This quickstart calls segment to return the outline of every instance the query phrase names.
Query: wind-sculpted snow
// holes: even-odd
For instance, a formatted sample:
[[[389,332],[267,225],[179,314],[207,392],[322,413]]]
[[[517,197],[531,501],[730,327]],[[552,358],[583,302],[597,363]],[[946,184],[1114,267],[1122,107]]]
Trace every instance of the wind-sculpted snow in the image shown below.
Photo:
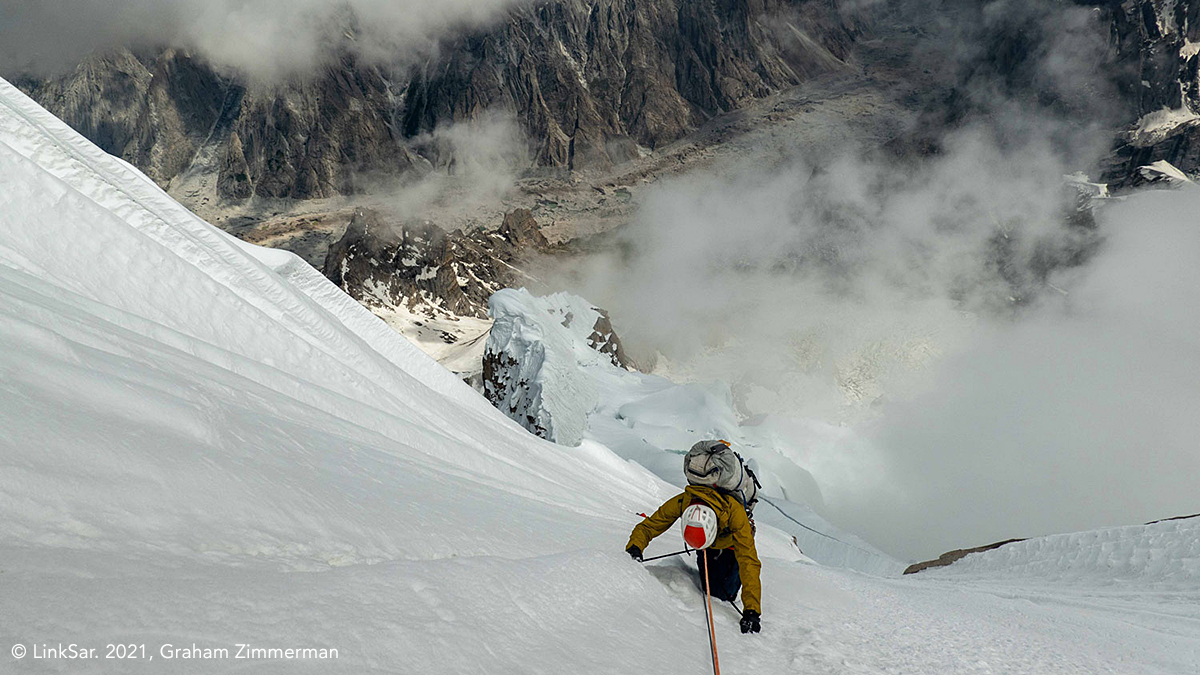
[[[609,358],[586,346],[585,341],[600,314],[580,298],[563,293],[537,299],[524,290],[504,289],[493,295],[489,303],[489,314],[493,320],[484,355],[485,395],[499,408],[532,432],[561,444],[571,446],[579,444],[587,425],[587,415],[597,403],[597,389],[586,371],[613,368]]]
[[[1005,545],[993,550],[969,555],[950,566],[925,572],[937,575],[1048,582],[1059,584],[1124,585],[1169,585],[1194,589],[1200,587],[1200,517],[1158,522],[1141,526],[1131,526],[1034,538]]]

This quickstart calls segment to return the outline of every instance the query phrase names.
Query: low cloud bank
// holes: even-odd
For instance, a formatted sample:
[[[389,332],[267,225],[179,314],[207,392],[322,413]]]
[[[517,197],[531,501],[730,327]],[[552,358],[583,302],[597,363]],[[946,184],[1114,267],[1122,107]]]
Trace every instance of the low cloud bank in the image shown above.
[[[797,459],[819,482],[830,519],[902,557],[920,558],[997,539],[1136,522],[1200,510],[1192,483],[1198,469],[1200,332],[1196,317],[1200,229],[1193,226],[1200,199],[1194,192],[1151,193],[1100,208],[1097,223],[1076,209],[1078,195],[1063,176],[1095,166],[1111,146],[1114,123],[1123,113],[1105,65],[1107,34],[1090,8],[1016,0],[955,4],[912,0],[912,13],[935,5],[918,59],[945,67],[956,94],[923,116],[911,138],[937,153],[900,161],[868,151],[764,165],[753,161],[661,184],[649,193],[616,253],[572,270],[566,284],[609,309],[631,353],[679,378],[729,381],[745,416],[765,415],[808,447]]]
[[[628,346],[656,349],[672,375],[732,382],[744,413],[791,417],[791,432],[813,443],[798,460],[820,483],[830,518],[898,556],[918,558],[999,539],[1138,522],[1200,510],[1194,484],[1200,465],[1195,449],[1200,430],[1200,227],[1200,190],[1146,193],[1099,208],[1095,226],[1065,224],[1075,205],[1060,162],[1036,142],[1014,154],[999,150],[982,134],[964,134],[945,158],[908,173],[846,158],[817,173],[803,167],[749,169],[667,185],[654,193],[625,237],[629,254],[595,261],[572,281],[587,296],[611,310]]]
[[[838,450],[873,458],[878,468],[867,480],[826,487],[826,500],[842,519],[884,547],[913,557],[1006,538],[1139,522],[1200,511],[1194,478],[1199,475],[1200,401],[1200,235],[1195,216],[1200,208],[1200,190],[1139,195],[1102,211],[1098,219],[1105,242],[1090,265],[1053,276],[1066,295],[1050,295],[1015,322],[986,322],[935,367],[924,390],[908,399],[889,403],[861,437]]]
[[[231,68],[257,79],[270,81],[289,76],[308,74],[331,58],[333,45],[372,61],[390,63],[432,50],[438,38],[457,28],[484,25],[523,0],[248,0],[58,0],[51,2],[4,0],[0,5],[0,68],[6,73],[30,72],[43,75],[72,67],[91,51],[113,47],[156,48],[165,46],[192,49],[219,67]]]

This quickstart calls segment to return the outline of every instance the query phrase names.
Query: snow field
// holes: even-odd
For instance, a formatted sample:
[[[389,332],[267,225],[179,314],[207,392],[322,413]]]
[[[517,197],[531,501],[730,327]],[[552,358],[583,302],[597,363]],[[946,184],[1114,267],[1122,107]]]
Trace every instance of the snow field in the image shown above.
[[[614,447],[593,437],[570,449],[533,438],[292,255],[243,245],[195,218],[127,164],[107,156],[0,80],[0,647],[0,673],[700,673],[709,667],[704,617],[690,561],[674,558],[639,566],[621,551],[638,512],[651,510],[676,490],[629,460],[653,433],[612,435]],[[764,634],[741,637],[731,608],[716,607],[718,643],[726,673],[1188,673],[1198,661],[1200,611],[1186,529],[1153,528],[1146,547],[1181,562],[1141,566],[1171,582],[1163,586],[1109,583],[1099,559],[1079,558],[1091,571],[1066,588],[1005,577],[1005,565],[963,576],[886,579],[808,563],[780,530],[762,525],[757,543],[764,560]],[[236,649],[236,645],[338,649],[337,660],[165,660],[165,646]],[[9,645],[71,645],[100,649],[112,642],[143,644],[155,660],[74,662],[9,655]],[[1029,552],[1064,559],[1085,540],[1069,540]],[[647,555],[675,551],[676,534],[656,540]],[[646,394],[666,388],[662,381],[645,380]]]

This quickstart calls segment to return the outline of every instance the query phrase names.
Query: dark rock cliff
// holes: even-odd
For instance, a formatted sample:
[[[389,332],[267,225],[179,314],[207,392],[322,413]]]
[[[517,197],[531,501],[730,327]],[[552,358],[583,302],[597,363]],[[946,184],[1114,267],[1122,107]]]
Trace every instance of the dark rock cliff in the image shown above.
[[[133,163],[162,185],[186,169],[222,114],[229,85],[205,65],[176,50],[167,50],[151,57],[140,57],[126,50],[118,50],[111,53],[89,57],[67,76],[43,82],[25,81],[19,83],[41,104],[104,149]]]
[[[435,56],[388,67],[362,61],[350,51],[303,81],[253,87],[176,48],[136,54],[124,49],[91,56],[71,72],[45,81],[14,77],[38,101],[108,151],[134,163],[162,185],[175,185],[186,175],[211,174],[212,197],[237,202],[252,197],[306,199],[362,192],[379,177],[393,177],[453,163],[431,132],[496,111],[514,116],[527,139],[528,168],[568,170],[604,169],[677,140],[712,117],[820,74],[847,68],[852,49],[872,21],[911,23],[922,36],[915,49],[935,55],[923,67],[954,70],[956,82],[897,149],[904,153],[936,151],[940,134],[979,113],[1003,120],[1006,110],[988,107],[997,100],[1045,109],[1067,121],[1098,121],[1122,129],[1103,167],[1104,179],[1122,185],[1138,180],[1138,167],[1163,159],[1192,174],[1200,170],[1200,72],[1200,1],[1103,0],[1099,2],[1015,0],[890,0],[873,4],[843,0],[546,0],[519,6],[491,27],[443,39]],[[1047,77],[1045,65],[1063,57],[1096,66],[1095,80]],[[1074,47],[1101,45],[1096,54],[1071,52]],[[1061,16],[1074,16],[1069,26],[1057,23]]]
[[[516,12],[505,24],[486,34],[468,36],[457,42],[447,58],[418,67],[405,93],[404,132],[408,137],[432,129],[445,121],[466,119],[495,104],[517,111],[531,139],[533,156],[538,165],[571,168],[608,165],[636,156],[639,145],[652,150],[677,139],[708,118],[816,74],[841,67],[853,41],[862,28],[856,16],[841,13],[836,2],[820,0],[659,0],[653,3],[630,0],[558,0]]]
[[[1157,2],[1150,0],[1110,0],[1100,6],[1111,24],[1111,42],[1114,55],[1114,74],[1127,117],[1138,120],[1118,140],[1116,150],[1110,158],[1103,177],[1119,187],[1138,183],[1143,177],[1138,168],[1163,159],[1190,174],[1200,173],[1200,1]]]
[[[564,169],[604,168],[679,138],[709,117],[840,66],[863,22],[834,0],[551,0],[521,6],[493,27],[444,41],[435,56],[415,65],[386,67],[365,63],[349,53],[304,81],[252,88],[237,77],[220,75],[199,59],[173,49],[138,56],[124,49],[91,56],[73,71],[48,81],[19,80],[34,98],[106,150],[133,162],[163,186],[187,171],[215,173],[215,196],[222,199],[325,197],[362,191],[360,181],[429,167],[408,142],[438,128],[498,110],[514,115],[528,138],[531,166]]]
[[[998,142],[1018,144],[1031,136],[1056,144],[1056,151],[1073,162],[1095,162],[1093,140],[1096,128],[1112,130],[1112,152],[1100,159],[1099,178],[1119,188],[1141,181],[1140,167],[1163,159],[1190,173],[1200,172],[1200,77],[1200,1],[1116,0],[896,0],[898,14],[913,19],[923,13],[938,17],[921,25],[925,69],[944,70],[950,83],[943,94],[926,107],[916,128],[893,143],[898,154],[937,154],[948,131],[982,121],[995,132]]]

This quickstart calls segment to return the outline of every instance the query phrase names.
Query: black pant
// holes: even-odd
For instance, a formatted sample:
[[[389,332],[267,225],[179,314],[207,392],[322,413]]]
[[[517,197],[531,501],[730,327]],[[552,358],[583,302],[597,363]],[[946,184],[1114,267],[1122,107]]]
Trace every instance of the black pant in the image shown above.
[[[713,597],[722,600],[732,601],[736,598],[741,586],[739,570],[733,549],[705,549],[697,556],[699,580],[702,590],[704,586],[704,573],[706,566],[708,571],[708,582],[710,593]]]

